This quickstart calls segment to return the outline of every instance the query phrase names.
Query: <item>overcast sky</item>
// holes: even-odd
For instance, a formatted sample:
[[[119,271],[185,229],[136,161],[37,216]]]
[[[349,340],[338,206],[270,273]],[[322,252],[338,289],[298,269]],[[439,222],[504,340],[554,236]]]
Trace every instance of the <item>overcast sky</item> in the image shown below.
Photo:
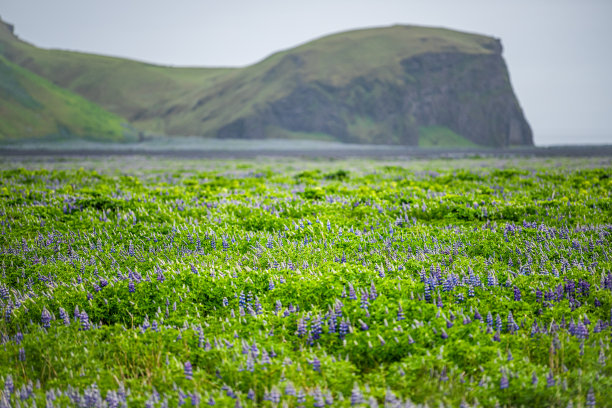
[[[533,130],[536,144],[612,143],[612,0],[309,0],[305,1],[279,0],[37,0],[1,0],[0,15],[5,21],[15,24],[16,35],[38,46],[83,51],[125,57],[164,65],[195,66],[244,66],[262,59],[272,53],[327,34],[355,28],[398,24],[412,24],[444,27],[489,35],[501,38],[514,89]]]

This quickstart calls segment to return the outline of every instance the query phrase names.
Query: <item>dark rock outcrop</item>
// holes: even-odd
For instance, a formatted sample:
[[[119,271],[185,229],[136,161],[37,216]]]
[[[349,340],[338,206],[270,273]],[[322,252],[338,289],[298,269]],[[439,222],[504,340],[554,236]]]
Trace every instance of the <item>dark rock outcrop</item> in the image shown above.
[[[339,87],[298,77],[295,85],[287,95],[264,106],[258,106],[254,114],[237,120],[219,129],[217,137],[254,138],[265,138],[266,128],[272,126],[294,132],[326,133],[343,142],[387,143],[417,145],[419,136],[419,128],[423,126],[443,126],[479,145],[488,146],[533,145],[532,133],[511,86],[506,65],[501,54],[499,42],[492,54],[471,54],[456,52],[424,53],[401,60],[402,75],[391,82],[373,75],[357,77],[344,86]],[[351,131],[351,124],[360,121],[371,123],[371,133],[367,134]],[[274,74],[275,67],[266,74],[266,80],[270,81]]]

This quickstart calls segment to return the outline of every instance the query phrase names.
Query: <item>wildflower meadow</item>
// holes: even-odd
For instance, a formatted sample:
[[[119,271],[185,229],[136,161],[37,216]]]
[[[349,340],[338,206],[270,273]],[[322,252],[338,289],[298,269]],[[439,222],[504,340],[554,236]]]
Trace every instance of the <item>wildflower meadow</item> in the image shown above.
[[[186,406],[255,407],[440,407],[612,407],[612,167],[608,159],[484,159],[423,161],[325,160],[183,160],[123,157],[109,161],[81,159],[19,161],[4,159],[0,164],[0,407],[171,407]]]

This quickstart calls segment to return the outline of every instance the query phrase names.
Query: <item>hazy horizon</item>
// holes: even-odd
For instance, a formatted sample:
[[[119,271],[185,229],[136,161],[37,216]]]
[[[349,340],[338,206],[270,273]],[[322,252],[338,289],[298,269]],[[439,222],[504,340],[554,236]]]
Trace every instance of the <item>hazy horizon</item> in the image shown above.
[[[3,20],[15,25],[15,32],[20,38],[37,46],[117,56],[163,65],[180,66],[243,66],[255,63],[274,53],[326,35],[348,30],[397,24],[435,26],[487,35],[501,39],[513,87],[533,131],[536,145],[612,143],[612,80],[607,71],[612,59],[612,28],[607,21],[612,12],[612,3],[604,0],[547,2],[521,0],[508,4],[497,1],[376,1],[365,0],[324,2],[317,0],[304,5],[287,1],[246,2],[235,0],[220,3],[192,0],[177,1],[171,6],[166,2],[134,0],[126,4],[116,0],[99,3],[86,3],[76,0],[60,0],[50,3],[33,0],[6,0],[0,14]]]

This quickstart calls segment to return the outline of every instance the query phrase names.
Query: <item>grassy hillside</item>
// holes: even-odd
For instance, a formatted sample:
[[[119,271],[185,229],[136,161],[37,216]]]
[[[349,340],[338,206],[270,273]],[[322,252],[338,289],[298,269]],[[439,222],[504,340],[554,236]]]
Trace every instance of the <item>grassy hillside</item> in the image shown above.
[[[398,26],[357,30],[330,35],[272,55],[253,65],[242,68],[183,68],[158,66],[124,59],[66,51],[41,49],[21,40],[14,35],[10,26],[0,21],[0,53],[9,60],[83,97],[124,118],[137,128],[169,135],[199,135],[207,137],[269,138],[274,137],[325,139],[367,143],[417,144],[419,138],[427,139],[427,132],[418,135],[420,127],[435,125],[453,128],[447,123],[441,123],[431,116],[421,122],[401,104],[405,94],[419,92],[421,77],[407,71],[405,61],[416,56],[438,54],[473,56],[499,56],[501,50],[498,41],[490,37],[437,28]],[[507,102],[508,88],[514,100],[507,76],[490,82],[504,85],[507,89],[488,89],[486,97],[504,94],[505,101],[488,101],[498,105]],[[467,68],[461,63],[447,65],[458,71],[453,80],[461,81],[462,70],[474,72],[473,66]],[[444,138],[444,146],[456,142],[462,145],[470,136],[458,134],[459,138]],[[451,110],[445,116],[469,115]],[[446,79],[438,77],[430,87]],[[470,100],[471,95],[459,95],[465,100]],[[496,130],[496,139],[505,138]],[[451,132],[462,133],[455,127]],[[482,111],[478,106],[473,111]]]
[[[155,111],[165,115],[175,100],[198,94],[222,75],[234,70],[230,68],[176,68],[159,66],[118,58],[59,50],[41,49],[17,38],[7,24],[0,21],[0,53],[13,62],[51,81],[55,84],[72,91],[98,104],[112,112],[138,124],[141,117],[145,118],[142,122],[150,125],[145,127],[163,131],[163,126],[155,125],[156,121],[149,121],[147,112]]]
[[[341,87],[361,78],[374,77],[377,81],[392,84],[400,80],[402,69],[401,60],[420,53],[448,51],[483,55],[493,53],[494,40],[488,37],[440,29],[417,27],[395,26],[384,28],[352,31],[328,36],[288,50],[273,54],[260,62],[248,67],[223,72],[194,91],[157,106],[150,113],[155,119],[163,118],[164,130],[171,134],[199,134],[213,136],[218,129],[241,118],[255,116],[269,105],[287,96],[300,84],[320,84],[331,87]],[[355,135],[364,135],[360,139],[366,142],[375,141],[368,118],[347,118]],[[313,132],[308,138],[318,138],[321,132]],[[133,123],[144,125],[139,118]]]
[[[98,140],[119,141],[124,139],[125,130],[122,125],[123,119],[106,111],[95,104],[71,92],[61,88],[0,56],[0,119],[0,140],[9,141],[36,138],[56,138],[79,137]]]

